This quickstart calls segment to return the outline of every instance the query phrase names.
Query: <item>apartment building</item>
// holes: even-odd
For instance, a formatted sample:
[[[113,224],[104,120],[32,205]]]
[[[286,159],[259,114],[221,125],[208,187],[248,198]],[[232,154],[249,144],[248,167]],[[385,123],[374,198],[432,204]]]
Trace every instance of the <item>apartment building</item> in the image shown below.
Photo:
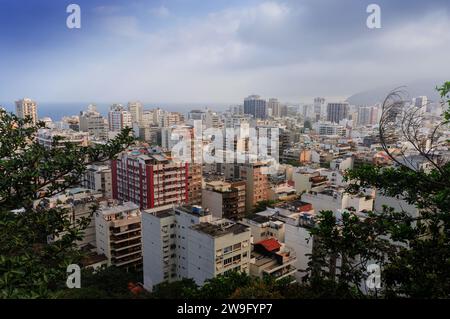
[[[319,122],[317,125],[317,130],[320,136],[346,136],[346,128],[343,126],[335,123],[325,122]]]
[[[205,187],[202,191],[202,207],[209,210],[213,216],[218,218],[239,219],[245,215],[245,195],[246,181],[233,181],[229,182],[225,181],[217,181],[206,182]]]
[[[285,236],[285,231],[283,222],[275,218],[268,216],[263,216],[258,214],[254,214],[249,216],[242,219],[241,223],[249,227],[251,231],[252,243],[259,242],[265,239],[275,238],[281,242],[284,242]]]
[[[372,211],[373,209],[374,198],[372,195],[360,194],[354,195],[346,193],[344,187],[329,185],[331,186],[318,186],[303,194],[301,198],[304,202],[310,203],[316,212],[328,210],[332,211],[335,213],[339,210],[347,209],[351,208],[357,212],[364,211]]]
[[[304,275],[305,277],[309,260],[309,256],[312,252],[313,246],[313,238],[311,237],[310,230],[314,225],[314,219],[315,213],[311,204],[298,200],[278,204],[273,208],[268,208],[264,211],[256,213],[252,220],[251,227],[254,243],[272,238],[276,239],[281,244],[285,244],[287,249],[293,252],[291,256],[296,258],[291,262],[287,263],[297,270],[289,275],[294,275],[299,283]],[[275,223],[280,231],[278,233],[274,232],[273,227],[267,229],[273,236],[267,236],[265,232],[263,236],[257,237],[258,229],[254,226],[255,222],[260,222],[262,225],[264,221],[269,221]],[[248,224],[247,219],[242,222]]]
[[[95,105],[89,105],[86,111],[80,112],[79,119],[79,129],[83,132],[87,132],[95,138],[102,140],[106,140],[108,136],[107,132],[108,130],[108,126],[105,120],[101,114],[96,111]]]
[[[92,164],[87,166],[83,177],[81,183],[82,186],[89,189],[97,191],[102,192],[106,198],[112,198],[112,178],[111,169],[110,165],[104,164]]]
[[[252,259],[250,266],[250,275],[261,278],[269,276],[277,281],[287,277],[294,277],[297,271],[295,264],[297,259],[294,251],[285,244],[281,243],[275,238],[270,238],[259,241],[253,244]]]
[[[92,211],[92,206],[99,203],[103,197],[102,193],[83,188],[69,188],[64,193],[56,195],[39,202],[39,205],[45,205],[46,208],[65,208],[70,221],[73,225],[82,218],[88,218],[92,220],[84,231],[82,238],[75,242],[80,249],[88,246],[95,247],[96,243],[96,237],[95,220],[91,217]]]
[[[125,202],[121,203],[113,200],[106,201],[108,202],[103,202],[99,208],[95,213],[96,241],[97,253],[106,256],[108,260],[108,264],[129,269],[140,269],[142,265],[141,223],[141,212],[138,206],[131,202]]]
[[[138,148],[126,151],[119,155],[117,159],[112,161],[111,165],[112,173],[112,188],[113,198],[122,201],[130,201],[135,203],[144,209],[167,205],[168,204],[184,204],[189,202],[189,175],[190,173],[189,164],[185,163],[179,163],[172,161],[169,157],[158,151],[145,148]]]
[[[328,178],[321,175],[319,170],[316,170],[303,167],[293,169],[292,180],[294,183],[297,193],[301,193],[310,190],[315,187],[327,184],[328,182]]]
[[[174,156],[173,154],[177,154],[181,158],[175,158],[175,160],[189,163],[188,170],[188,203],[192,205],[201,205],[202,185],[202,166],[201,162],[202,152],[202,146],[201,141],[196,141],[194,134],[194,127],[191,125],[171,125],[173,126],[161,128],[161,145],[164,150],[170,152]],[[177,150],[173,148],[182,141],[186,142],[185,146],[181,147],[181,152],[184,154],[179,154]]]
[[[296,256],[296,259],[294,265],[297,270],[295,276],[298,282],[301,282],[302,278],[308,274],[306,270],[308,268],[309,258],[313,251],[313,247],[314,239],[311,234],[310,230],[315,224],[314,217],[315,215],[313,210],[300,213],[296,218],[287,219],[285,225],[285,244],[293,250]]]
[[[258,162],[256,163],[247,163],[240,166],[239,176],[241,179],[246,181],[246,211],[249,212],[254,208],[257,203],[263,201],[268,200],[268,192],[269,186],[267,170],[267,164],[262,162]]]
[[[127,111],[121,104],[113,104],[110,109],[109,113],[108,114],[108,118],[109,130],[113,132],[119,132],[123,129],[127,127],[132,128],[132,116],[131,112]]]
[[[206,280],[233,270],[249,273],[250,253],[250,229],[244,225],[238,224],[226,219],[216,219],[212,217],[211,213],[198,206],[184,206],[174,207],[170,205],[144,210],[142,216],[143,238],[144,274],[144,287],[151,291],[155,285],[165,281],[169,282],[191,277],[197,284],[202,285]]]
[[[36,124],[38,119],[37,112],[37,103],[34,101],[28,98],[24,98],[15,102],[16,110],[16,114],[18,117],[23,119],[27,117],[30,117],[32,121],[32,124]]]
[[[72,130],[54,129],[39,129],[37,135],[37,139],[38,143],[49,149],[55,147],[60,148],[64,148],[66,143],[71,143],[80,146],[87,146],[89,139],[89,134],[86,132],[77,132]]]

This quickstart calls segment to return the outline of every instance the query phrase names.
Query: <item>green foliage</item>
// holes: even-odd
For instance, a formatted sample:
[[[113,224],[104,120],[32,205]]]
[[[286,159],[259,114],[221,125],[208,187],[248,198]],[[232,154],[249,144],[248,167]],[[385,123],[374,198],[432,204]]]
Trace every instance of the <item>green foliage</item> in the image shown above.
[[[252,213],[256,213],[264,211],[268,208],[266,207],[272,207],[280,201],[277,200],[263,200],[265,201],[261,201],[256,204],[252,212]]]
[[[156,286],[152,294],[152,298],[163,299],[193,299],[198,298],[199,290],[198,292],[199,287],[196,284],[194,280],[190,279],[181,279],[183,280],[172,282],[173,283],[164,282]]]
[[[45,203],[46,198],[60,193],[70,187],[77,185],[88,163],[110,160],[132,142],[129,128],[120,133],[117,138],[104,145],[82,147],[67,142],[61,147],[46,148],[37,142],[36,134],[39,129],[44,127],[43,122],[33,125],[30,118],[21,119],[0,109],[0,274],[0,298],[28,298],[51,297],[53,293],[65,285],[67,264],[78,262],[82,256],[75,245],[76,241],[82,238],[83,232],[90,222],[89,218],[81,218],[72,222],[64,208],[46,208]],[[52,146],[56,146],[62,140],[56,140]]]
[[[150,296],[149,294],[144,292],[135,297],[128,288],[129,283],[135,283],[139,282],[142,275],[138,273],[131,272],[117,267],[112,266],[110,267],[103,267],[95,271],[92,269],[82,269],[81,276],[81,288],[72,289],[66,288],[57,292],[54,297],[58,298],[73,299],[127,299],[140,297],[141,298]]]
[[[446,81],[441,87],[438,87],[436,88],[439,93],[441,97],[444,101],[445,104],[446,102],[449,106],[448,111],[447,109],[444,113],[444,117],[447,124],[450,120],[450,81]]]
[[[269,277],[263,279],[251,277],[244,273],[232,272],[227,274],[223,275],[207,280],[202,287],[197,286],[192,279],[184,279],[179,281],[168,283],[163,283],[155,287],[155,291],[151,294],[151,298],[176,299],[254,299],[294,298],[298,295],[298,284],[292,284],[292,278],[287,278],[277,281]]]
[[[220,299],[227,298],[240,287],[244,287],[250,284],[252,280],[246,273],[232,272],[225,276],[220,276],[207,280],[203,287],[201,289],[199,294],[200,298],[209,299]]]
[[[304,126],[305,130],[306,128],[311,130],[312,128],[312,124],[310,120],[305,120],[304,122]]]

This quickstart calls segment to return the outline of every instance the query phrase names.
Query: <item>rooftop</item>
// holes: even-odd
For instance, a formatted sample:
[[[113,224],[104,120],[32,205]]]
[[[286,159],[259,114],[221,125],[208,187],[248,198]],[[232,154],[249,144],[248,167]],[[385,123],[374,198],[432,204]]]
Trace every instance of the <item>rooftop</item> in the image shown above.
[[[204,233],[213,237],[220,237],[229,234],[239,234],[248,231],[249,229],[247,226],[229,221],[219,223],[202,223],[192,226],[191,228],[196,231]]]
[[[139,210],[139,206],[131,202],[126,202],[120,203],[116,202],[112,203],[113,202],[108,202],[107,205],[103,204],[99,209],[103,215],[109,215],[122,213],[131,211],[135,210]]]

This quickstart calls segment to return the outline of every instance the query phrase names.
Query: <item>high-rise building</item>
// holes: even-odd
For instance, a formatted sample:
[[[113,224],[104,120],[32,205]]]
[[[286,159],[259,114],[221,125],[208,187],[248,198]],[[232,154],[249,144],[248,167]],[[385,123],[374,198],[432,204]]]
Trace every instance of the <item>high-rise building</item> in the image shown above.
[[[232,219],[236,220],[245,216],[245,193],[246,181],[232,181],[228,182],[224,181],[212,181],[206,183],[205,187],[202,191],[202,207],[209,210],[214,217]]]
[[[256,95],[252,95],[244,99],[244,114],[249,114],[254,116],[254,118],[261,119],[263,119],[267,118],[267,105],[266,100],[260,98],[260,96]]]
[[[174,125],[170,127],[161,127],[161,145],[164,150],[171,152],[176,144],[183,141],[183,140],[187,142],[186,147],[190,147],[190,154],[183,154],[183,156],[187,156],[186,160],[189,164],[188,181],[189,187],[188,191],[189,199],[188,203],[197,205],[201,204],[202,172],[202,165],[201,161],[202,153],[202,143],[195,140],[194,131],[194,126],[190,125]]]
[[[144,274],[144,287],[149,290],[153,289],[155,285],[165,282],[171,282],[180,280],[184,278],[192,278],[198,285],[202,285],[208,279],[234,271],[249,273],[250,267],[251,233],[249,227],[224,219],[214,219],[209,212],[198,206],[188,206],[174,207],[170,205],[143,211],[142,215]]]
[[[370,125],[374,125],[378,123],[379,121],[379,110],[377,106],[372,106],[368,107],[366,106],[362,106],[358,108],[357,117],[357,124],[360,126]]]
[[[184,118],[183,114],[176,112],[163,112],[159,117],[159,125],[162,127],[169,127],[175,125],[179,125],[184,123]]]
[[[325,105],[325,98],[321,97],[316,97],[314,100],[314,112],[316,117],[316,121],[320,120],[320,119],[325,117],[326,110]]]
[[[131,114],[132,122],[141,124],[143,119],[143,106],[141,102],[137,101],[133,102],[129,102],[128,105],[128,110]]]
[[[203,122],[205,121],[206,117],[206,111],[202,110],[193,110],[188,113],[188,120],[192,120],[192,121],[196,120],[200,120]]]
[[[132,116],[130,112],[124,109],[124,107],[120,104],[113,104],[108,114],[108,116],[109,130],[115,132],[120,131],[125,128],[127,127],[132,128]]]
[[[96,111],[96,106],[91,104],[88,107],[86,111],[80,112],[79,119],[79,125],[80,131],[87,132],[91,135],[98,139],[106,140],[108,136],[107,132],[108,128],[104,118],[100,113]]]
[[[256,163],[250,163],[242,164],[239,168],[239,177],[246,181],[246,211],[249,212],[254,208],[257,203],[270,199],[268,194],[269,184],[267,170],[268,168],[266,163],[260,162]]]
[[[314,106],[310,104],[306,104],[304,105],[303,106],[303,118],[306,119],[311,119],[315,118],[314,111]]]
[[[141,212],[138,206],[131,202],[125,202],[121,204],[115,201],[110,200],[101,204],[99,208],[95,213],[96,241],[97,253],[106,256],[108,260],[108,264],[118,267],[122,267],[128,269],[141,269],[142,265],[141,221]]]
[[[16,108],[16,115],[20,118],[25,119],[23,118],[30,117],[32,120],[32,124],[36,124],[38,119],[37,112],[37,106],[36,102],[28,98],[24,98],[15,102]]]
[[[366,125],[370,125],[372,117],[371,118],[372,107],[361,106],[358,110],[358,122],[357,120],[358,125],[362,126]]]
[[[344,102],[342,103],[328,103],[327,108],[327,121],[338,123],[343,119],[347,119],[348,115],[348,111],[349,107],[348,103]]]
[[[275,117],[281,117],[281,103],[275,98],[270,98],[267,104],[268,109],[271,109],[272,111],[272,116]]]
[[[130,201],[136,203],[143,209],[161,206],[168,204],[184,204],[189,202],[189,177],[190,169],[188,163],[175,162],[168,157],[161,153],[143,148],[139,149],[129,150],[119,155],[117,159],[112,161],[112,176],[113,198],[123,201]]]

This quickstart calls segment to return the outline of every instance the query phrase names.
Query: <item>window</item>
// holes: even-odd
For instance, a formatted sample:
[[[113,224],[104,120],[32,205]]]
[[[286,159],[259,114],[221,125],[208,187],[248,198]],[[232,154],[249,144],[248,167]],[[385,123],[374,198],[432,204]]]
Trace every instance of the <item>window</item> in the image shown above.
[[[233,245],[233,250],[237,250],[241,248],[241,243],[240,243]]]
[[[232,252],[232,246],[227,246],[229,247],[225,247],[224,250],[224,254],[227,254]]]
[[[232,258],[228,258],[224,260],[224,265],[226,266],[231,264],[232,262]]]

